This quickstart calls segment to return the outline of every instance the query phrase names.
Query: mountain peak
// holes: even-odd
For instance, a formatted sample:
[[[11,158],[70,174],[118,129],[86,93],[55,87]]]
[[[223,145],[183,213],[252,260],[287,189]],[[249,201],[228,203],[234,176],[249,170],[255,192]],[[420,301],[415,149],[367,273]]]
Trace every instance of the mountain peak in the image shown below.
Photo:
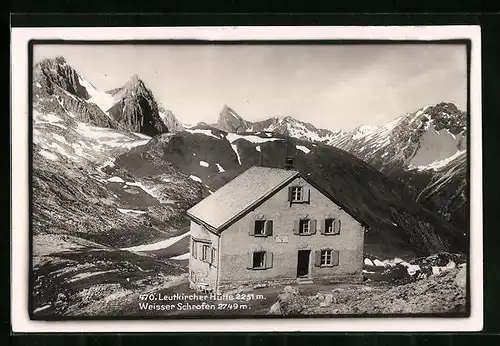
[[[126,85],[127,88],[132,89],[139,87],[143,87],[145,86],[144,82],[140,79],[139,75],[135,74],[131,76],[127,82]]]
[[[47,86],[49,90],[53,90],[54,85],[73,95],[86,100],[90,98],[90,96],[87,89],[81,84],[82,78],[73,67],[68,64],[63,56],[58,56],[51,58],[44,58],[35,64],[34,69],[33,81],[36,81],[43,85]]]

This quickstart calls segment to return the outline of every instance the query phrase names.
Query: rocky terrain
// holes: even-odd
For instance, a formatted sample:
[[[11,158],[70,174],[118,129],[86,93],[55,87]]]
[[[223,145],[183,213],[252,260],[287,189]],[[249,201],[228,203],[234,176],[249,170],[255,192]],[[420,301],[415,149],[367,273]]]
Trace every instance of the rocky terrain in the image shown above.
[[[188,224],[182,212],[208,194],[208,190],[175,167],[155,177],[137,177],[125,170],[115,167],[114,158],[133,147],[146,144],[152,138],[142,133],[129,131],[126,124],[110,118],[95,101],[96,91],[86,92],[85,81],[63,59],[43,60],[36,68],[44,75],[33,80],[33,165],[32,176],[33,284],[35,289],[32,304],[36,314],[61,315],[74,313],[74,309],[83,309],[85,304],[98,303],[101,299],[113,300],[129,293],[143,290],[153,285],[166,285],[187,271],[184,262],[170,258],[186,253]],[[145,116],[150,108],[136,112]],[[151,248],[139,247],[153,243]],[[160,247],[162,254],[153,249]]]
[[[403,285],[394,286],[385,284],[373,285],[352,285],[342,284],[309,292],[305,288],[288,286],[284,288],[278,296],[276,303],[267,312],[272,315],[291,316],[300,316],[309,315],[320,316],[343,315],[391,315],[396,316],[429,314],[456,315],[466,316],[466,267],[463,266],[417,281]]]

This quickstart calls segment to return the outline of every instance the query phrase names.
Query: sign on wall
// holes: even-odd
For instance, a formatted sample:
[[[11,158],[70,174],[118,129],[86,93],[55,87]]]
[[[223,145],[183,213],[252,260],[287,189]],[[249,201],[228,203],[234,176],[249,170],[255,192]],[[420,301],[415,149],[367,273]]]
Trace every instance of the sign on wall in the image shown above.
[[[288,243],[288,236],[276,236],[275,239],[276,243]]]

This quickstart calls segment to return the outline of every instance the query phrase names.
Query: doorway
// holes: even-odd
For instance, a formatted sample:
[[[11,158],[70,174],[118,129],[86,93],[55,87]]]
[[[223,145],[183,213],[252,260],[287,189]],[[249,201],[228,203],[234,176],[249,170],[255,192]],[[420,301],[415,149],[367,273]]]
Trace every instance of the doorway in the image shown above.
[[[309,273],[309,266],[310,256],[311,250],[299,250],[298,253],[297,272],[297,276],[298,278],[303,277],[308,277]]]

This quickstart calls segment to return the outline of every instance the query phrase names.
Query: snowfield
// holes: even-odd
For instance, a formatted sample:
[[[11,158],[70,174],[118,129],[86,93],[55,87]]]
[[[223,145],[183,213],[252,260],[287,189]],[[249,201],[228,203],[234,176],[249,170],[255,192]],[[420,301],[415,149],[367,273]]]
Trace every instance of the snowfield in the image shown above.
[[[452,161],[460,156],[466,152],[466,150],[458,150],[456,153],[446,158],[439,160],[434,161],[427,165],[418,166],[416,167],[410,166],[410,168],[415,168],[419,171],[428,170],[437,170],[447,165]]]
[[[210,166],[209,163],[208,163],[205,161],[201,161],[200,160],[199,165],[203,167],[208,167]]]
[[[271,141],[279,141],[283,139],[277,138],[262,138],[258,136],[252,135],[240,135],[233,133],[228,133],[226,137],[227,140],[231,143],[232,143],[239,139],[243,139],[253,143],[263,143]]]
[[[87,100],[87,102],[96,104],[110,119],[111,117],[107,111],[117,102],[113,96],[108,94],[105,92],[99,91],[90,83],[80,76],[79,81],[82,86],[84,86],[91,98]]]
[[[189,259],[190,255],[189,251],[188,253],[187,253],[180,255],[172,257],[171,258],[171,259],[178,260],[185,260]]]
[[[187,232],[183,234],[178,236],[169,238],[165,240],[151,244],[142,245],[131,247],[125,248],[120,249],[123,250],[134,252],[154,251],[157,250],[164,249],[175,243],[180,240],[190,235],[190,232]]]
[[[221,138],[214,135],[211,131],[211,130],[196,129],[192,129],[186,128],[185,131],[194,134],[201,134],[215,138],[219,140],[221,139]]]

